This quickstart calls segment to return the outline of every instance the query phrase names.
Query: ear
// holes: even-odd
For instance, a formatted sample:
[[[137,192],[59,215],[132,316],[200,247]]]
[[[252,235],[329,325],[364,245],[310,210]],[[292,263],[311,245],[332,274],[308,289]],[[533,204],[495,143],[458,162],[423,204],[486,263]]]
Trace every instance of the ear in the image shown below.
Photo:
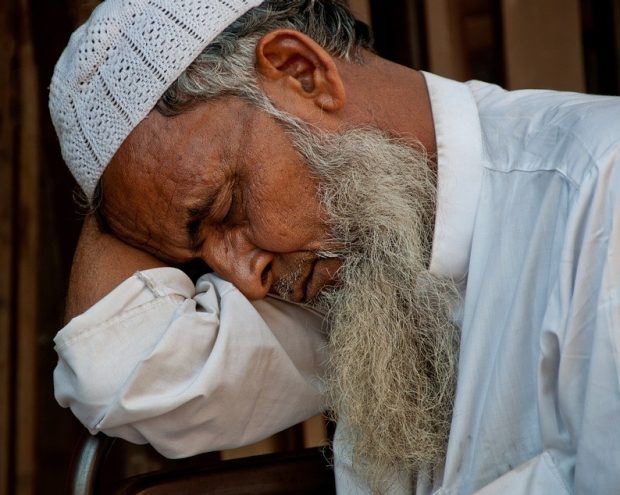
[[[339,110],[345,104],[345,92],[344,85],[332,56],[313,40],[302,33],[291,29],[277,29],[260,38],[256,48],[256,68],[261,77],[261,84],[266,94],[277,106],[296,114],[296,109],[303,114],[311,110],[307,105],[317,107],[323,111],[332,112]],[[287,105],[294,105],[293,109]]]

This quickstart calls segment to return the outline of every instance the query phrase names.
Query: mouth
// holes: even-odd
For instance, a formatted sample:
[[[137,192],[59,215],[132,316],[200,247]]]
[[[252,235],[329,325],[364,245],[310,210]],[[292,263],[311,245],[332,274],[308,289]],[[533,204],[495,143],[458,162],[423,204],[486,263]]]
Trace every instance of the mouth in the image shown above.
[[[317,301],[318,297],[324,289],[338,287],[339,283],[339,272],[342,266],[342,260],[338,258],[325,258],[319,257],[314,259],[304,283],[303,302],[307,304],[313,304]]]
[[[307,275],[302,283],[303,290],[302,295],[301,302],[306,303],[310,303],[317,296],[319,292],[322,287],[322,285],[319,281],[315,280],[317,271],[316,266],[319,260],[316,258],[310,263],[310,268]]]
[[[333,259],[324,259],[320,257],[316,257],[307,260],[295,270],[279,278],[272,287],[272,292],[282,298],[296,303],[311,304],[315,301],[322,290],[327,287],[337,285],[337,274],[339,266],[339,260]]]

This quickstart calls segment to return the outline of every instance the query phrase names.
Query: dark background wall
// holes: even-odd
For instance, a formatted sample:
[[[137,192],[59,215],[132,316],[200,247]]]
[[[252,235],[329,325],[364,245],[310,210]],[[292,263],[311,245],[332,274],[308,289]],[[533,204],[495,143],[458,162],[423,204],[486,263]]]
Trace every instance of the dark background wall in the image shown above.
[[[96,1],[61,0],[4,0],[0,12],[0,494],[65,493],[65,478],[75,447],[84,430],[68,412],[55,405],[52,388],[52,372],[56,359],[51,339],[62,326],[64,299],[72,255],[81,223],[81,215],[71,201],[75,186],[64,166],[47,111],[47,88],[55,62],[73,30],[89,13]],[[373,25],[378,53],[412,67],[430,70],[456,79],[481,78],[513,88],[528,86],[617,94],[620,90],[620,8],[618,0],[392,0],[349,0],[358,16]],[[265,443],[261,447],[223,455],[233,456],[293,447],[321,440],[325,431],[314,423]],[[163,461],[149,451],[126,446],[119,450],[117,472],[130,473],[160,467]]]

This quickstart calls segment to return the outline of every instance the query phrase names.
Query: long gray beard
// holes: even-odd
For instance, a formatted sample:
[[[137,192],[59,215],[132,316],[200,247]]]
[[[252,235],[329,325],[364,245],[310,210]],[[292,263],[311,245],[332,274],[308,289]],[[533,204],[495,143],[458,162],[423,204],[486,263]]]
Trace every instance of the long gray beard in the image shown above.
[[[425,153],[372,129],[352,130],[336,135],[295,128],[289,131],[298,150],[318,176],[322,203],[332,222],[334,241],[346,247],[336,254],[342,258],[338,287],[321,294],[316,304],[327,311],[330,326],[328,371],[326,381],[328,403],[335,418],[347,419],[346,440],[352,445],[354,466],[376,492],[381,492],[386,479],[403,470],[419,475],[430,472],[444,460],[452,412],[458,353],[458,332],[451,318],[451,309],[458,298],[455,285],[447,280],[441,280],[429,273],[436,193],[436,180]]]

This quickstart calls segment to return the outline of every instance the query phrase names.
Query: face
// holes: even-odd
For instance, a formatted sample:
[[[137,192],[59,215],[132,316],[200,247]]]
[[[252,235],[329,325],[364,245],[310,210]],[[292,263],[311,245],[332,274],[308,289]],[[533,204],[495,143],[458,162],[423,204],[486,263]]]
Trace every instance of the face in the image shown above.
[[[283,129],[268,115],[238,98],[227,97],[202,104],[190,111],[171,118],[153,111],[136,128],[119,149],[103,176],[103,213],[111,229],[126,242],[149,252],[170,263],[179,264],[200,258],[222,277],[232,282],[249,298],[258,299],[279,287],[286,287],[284,296],[298,302],[311,301],[323,287],[334,283],[338,262],[332,259],[323,259],[316,253],[331,248],[326,219],[317,201],[317,184],[295,150]]]

